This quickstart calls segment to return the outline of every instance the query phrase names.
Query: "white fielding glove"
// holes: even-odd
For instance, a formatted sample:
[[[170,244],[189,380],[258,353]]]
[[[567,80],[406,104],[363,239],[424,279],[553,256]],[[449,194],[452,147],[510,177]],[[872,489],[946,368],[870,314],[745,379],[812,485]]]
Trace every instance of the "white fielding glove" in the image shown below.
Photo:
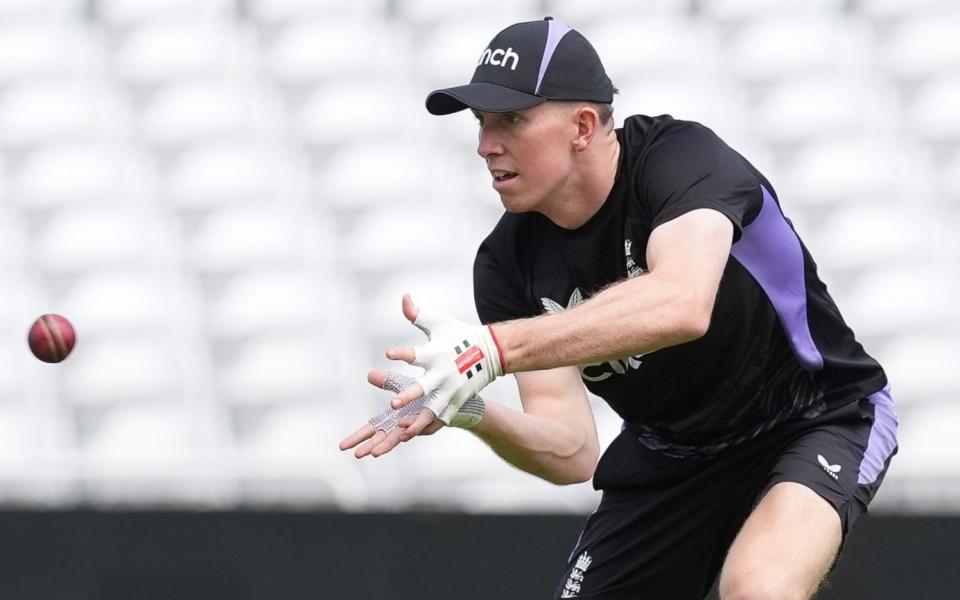
[[[426,396],[425,407],[431,410],[438,419],[449,425],[466,402],[497,377],[503,374],[503,363],[499,346],[489,326],[477,326],[464,323],[445,315],[421,309],[413,324],[426,334],[429,343],[414,348],[415,356],[413,364],[425,369],[425,373],[416,380],[422,387]]]
[[[422,395],[400,409],[389,409],[376,416],[369,421],[375,430],[382,430],[386,433],[390,433],[404,417],[417,415],[422,411],[427,400],[426,396]],[[448,426],[466,429],[470,429],[477,425],[483,418],[485,410],[485,403],[478,395],[467,400],[450,422]],[[400,393],[416,381],[413,377],[388,371],[383,388],[394,393]]]

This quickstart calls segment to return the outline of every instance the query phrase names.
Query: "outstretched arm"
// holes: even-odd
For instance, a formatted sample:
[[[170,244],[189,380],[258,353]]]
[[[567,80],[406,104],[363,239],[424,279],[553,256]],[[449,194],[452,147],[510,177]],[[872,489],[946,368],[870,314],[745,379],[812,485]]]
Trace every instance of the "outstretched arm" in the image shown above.
[[[427,375],[393,399],[392,407],[401,407],[423,394],[422,382],[430,391],[437,389],[436,381],[443,377],[449,389],[439,397],[438,406],[446,406],[459,389],[475,393],[496,376],[510,372],[544,371],[561,367],[602,362],[625,356],[643,354],[696,339],[707,331],[720,280],[729,257],[734,225],[721,212],[710,209],[696,209],[659,226],[651,234],[647,247],[648,274],[612,285],[577,307],[555,314],[495,324],[483,330],[461,323],[449,323],[449,339],[459,339],[459,331],[485,341],[478,356],[487,358],[485,373],[479,380],[458,379],[449,356],[438,361],[439,369],[430,363]],[[417,435],[432,422],[438,411],[424,411],[402,435],[409,437]],[[394,347],[387,351],[388,358],[416,364],[419,350],[411,347]],[[404,315],[413,322],[418,321],[417,310],[409,296],[404,296]],[[438,352],[437,345],[427,345],[425,355]]]
[[[720,280],[729,256],[733,230],[728,218],[713,209],[697,209],[660,226],[651,233],[647,251],[648,273],[607,288],[580,305],[559,313],[497,324],[492,327],[499,341],[506,372],[516,372],[606,361],[630,355],[643,354],[696,339],[706,332]]]
[[[520,412],[495,403],[489,403],[484,417],[472,431],[482,439],[503,459],[520,469],[557,484],[577,483],[589,480],[593,475],[599,455],[599,444],[594,418],[578,370],[572,366],[545,371],[518,373],[516,377],[524,410]]]
[[[558,485],[582,482],[592,477],[599,455],[599,444],[592,412],[577,368],[565,367],[559,369],[516,374],[523,410],[518,411],[487,400],[483,418],[470,430],[488,444],[496,454],[515,467]],[[341,450],[356,448],[355,457],[380,456],[389,452],[406,439],[405,430],[413,421],[413,417],[400,419],[398,428],[388,431],[376,431],[369,422],[343,440],[340,445]],[[385,390],[386,372],[373,370],[368,376],[368,382]],[[438,418],[428,425],[419,435],[430,435],[444,426]]]

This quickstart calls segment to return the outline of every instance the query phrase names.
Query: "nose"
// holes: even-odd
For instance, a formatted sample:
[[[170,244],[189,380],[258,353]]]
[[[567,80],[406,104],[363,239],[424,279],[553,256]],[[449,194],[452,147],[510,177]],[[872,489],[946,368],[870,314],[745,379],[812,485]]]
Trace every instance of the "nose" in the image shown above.
[[[495,130],[487,124],[480,127],[478,136],[479,140],[477,151],[482,158],[487,159],[494,155],[503,154],[503,149],[501,141]]]

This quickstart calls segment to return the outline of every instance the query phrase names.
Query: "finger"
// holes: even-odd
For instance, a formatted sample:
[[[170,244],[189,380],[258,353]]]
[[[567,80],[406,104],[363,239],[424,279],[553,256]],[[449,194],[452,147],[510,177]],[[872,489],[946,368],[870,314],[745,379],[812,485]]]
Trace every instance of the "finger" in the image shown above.
[[[419,308],[414,303],[409,293],[403,295],[402,304],[402,310],[405,317],[412,323],[416,321],[419,313]]]
[[[444,422],[440,419],[436,419],[422,431],[421,431],[419,435],[430,435],[433,433],[446,426]],[[397,423],[397,429],[407,429],[415,423],[421,412],[404,417]]]
[[[399,440],[405,442],[420,434],[423,430],[435,420],[435,415],[430,409],[421,411],[412,425],[402,430],[397,430],[402,432]]]
[[[372,457],[379,457],[389,452],[400,444],[401,430],[395,429],[382,440],[382,441],[372,448],[371,453]]]
[[[411,385],[391,400],[391,408],[396,409],[401,408],[410,402],[424,395],[428,396],[428,402],[431,398],[430,395],[440,384],[441,380],[441,376],[432,372],[427,372],[415,383]]]
[[[404,347],[395,347],[389,348],[386,352],[386,358],[393,360],[401,360],[411,364],[417,360],[417,353],[415,347],[406,346]]]
[[[383,389],[397,394],[403,391],[416,382],[416,377],[395,372],[386,372],[385,376],[380,387]]]
[[[339,447],[341,451],[349,449],[366,440],[373,436],[375,432],[373,427],[371,424],[367,423],[350,435],[345,438],[340,443]]]
[[[420,383],[415,382],[395,396],[391,401],[390,407],[396,410],[401,408],[416,399],[424,395],[424,389]]]
[[[387,372],[382,370],[370,370],[367,375],[367,382],[379,388],[384,389],[384,385],[387,376]]]
[[[377,430],[373,436],[369,439],[355,451],[355,457],[359,459],[368,455],[374,447],[386,438],[387,434],[382,430]]]
[[[425,436],[434,434],[445,426],[442,420],[436,419],[421,431],[420,436]]]

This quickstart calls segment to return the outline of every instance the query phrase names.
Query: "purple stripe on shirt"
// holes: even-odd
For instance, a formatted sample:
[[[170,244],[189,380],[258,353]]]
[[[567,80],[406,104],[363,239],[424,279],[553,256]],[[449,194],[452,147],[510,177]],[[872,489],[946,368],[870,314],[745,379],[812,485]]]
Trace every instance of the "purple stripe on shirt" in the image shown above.
[[[534,94],[538,96],[540,89],[541,83],[552,56],[564,35],[572,29],[570,26],[555,20],[548,20],[548,34],[542,59],[539,71],[538,78]]]
[[[896,431],[899,423],[894,408],[893,401],[890,394],[889,384],[881,390],[871,395],[868,399],[874,406],[874,421],[871,428],[865,453],[859,468],[858,484],[872,484],[883,470],[887,461],[897,448],[897,442]]]
[[[757,281],[773,305],[790,343],[803,368],[810,371],[823,369],[823,357],[813,341],[807,317],[807,300],[804,259],[799,239],[784,218],[776,202],[762,185],[763,206],[753,222],[743,229],[741,239],[732,246],[731,253]]]

